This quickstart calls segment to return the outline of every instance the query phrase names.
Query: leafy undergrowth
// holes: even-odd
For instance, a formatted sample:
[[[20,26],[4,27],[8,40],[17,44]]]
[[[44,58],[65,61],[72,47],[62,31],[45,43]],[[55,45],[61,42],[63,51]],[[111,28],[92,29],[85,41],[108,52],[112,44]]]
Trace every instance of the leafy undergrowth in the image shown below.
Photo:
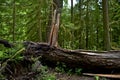
[[[107,80],[109,79],[101,78],[100,78],[96,76],[94,77],[82,76],[80,72],[79,71],[75,73],[73,73],[70,69],[69,71],[65,71],[64,68],[63,68],[59,66],[58,66],[55,68],[54,69],[46,66],[43,66],[40,61],[31,62],[26,60],[18,60],[14,61],[9,61],[4,71],[2,71],[0,78],[0,79],[17,80]]]
[[[6,66],[5,66],[4,70],[1,70],[1,74],[0,79],[17,80],[107,80],[109,79],[102,78],[96,77],[98,76],[90,77],[86,76],[82,76],[81,71],[81,69],[76,69],[76,72],[72,72],[72,69],[71,69],[67,71],[66,72],[65,67],[61,66],[58,66],[54,68],[51,68],[47,66],[43,66],[39,60],[31,61],[24,59],[20,59],[18,60],[12,60],[8,61]]]

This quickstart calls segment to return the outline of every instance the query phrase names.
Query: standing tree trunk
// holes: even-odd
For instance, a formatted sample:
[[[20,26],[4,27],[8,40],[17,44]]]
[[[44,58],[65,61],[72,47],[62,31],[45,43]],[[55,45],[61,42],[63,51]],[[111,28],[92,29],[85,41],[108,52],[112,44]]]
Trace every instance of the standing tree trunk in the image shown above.
[[[83,26],[82,17],[82,5],[83,1],[81,0],[79,2],[79,17],[80,25],[79,23],[80,28],[78,32],[79,36],[79,40],[78,38],[79,42],[79,49],[80,49],[84,48],[84,44],[83,46],[84,42],[81,40],[83,40],[82,35],[82,33],[83,27],[81,31],[81,27]]]
[[[73,15],[74,15],[73,10],[73,0],[71,0],[71,23],[74,23],[73,18],[74,18]],[[72,36],[70,37],[72,37],[70,41],[71,41],[71,45],[70,45],[73,49],[74,41],[74,30],[71,31]]]
[[[71,23],[73,23],[73,0],[71,0]]]
[[[14,43],[15,39],[15,25],[16,21],[15,23],[16,15],[15,4],[15,0],[13,0],[13,26],[12,30],[13,40]]]
[[[96,31],[97,31],[96,34],[96,42],[95,46],[96,44],[96,49],[99,49],[99,43],[100,45],[99,40],[99,32],[100,28],[99,30],[99,24],[98,26],[100,17],[99,15],[100,11],[99,10],[99,5],[97,4],[98,2],[98,0],[96,0],[96,7],[95,16],[96,20],[95,18]]]
[[[42,42],[42,31],[41,18],[41,5],[42,1],[40,0],[38,0],[38,5],[39,3],[38,10],[39,8],[38,13],[38,22],[37,22],[38,34],[39,42]]]
[[[86,7],[87,5],[86,12],[86,49],[90,48],[89,47],[89,11],[88,6],[89,8],[88,2],[90,1],[87,1]]]
[[[102,0],[103,12],[103,22],[104,36],[104,50],[108,50],[106,51],[110,50],[110,40],[109,27],[109,23],[108,10],[108,0]]]

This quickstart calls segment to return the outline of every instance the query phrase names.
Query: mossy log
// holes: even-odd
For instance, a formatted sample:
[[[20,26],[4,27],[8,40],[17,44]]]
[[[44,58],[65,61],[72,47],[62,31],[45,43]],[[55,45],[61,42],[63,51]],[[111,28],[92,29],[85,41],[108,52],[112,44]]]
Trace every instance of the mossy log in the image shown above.
[[[120,51],[101,51],[103,52],[95,51],[79,50],[68,50],[52,46],[51,46],[46,43],[38,43],[30,42],[26,42],[23,44],[27,47],[26,48],[25,56],[32,56],[30,55],[35,56],[42,56],[42,60],[47,61],[45,62],[49,62],[47,63],[51,65],[58,63],[56,62],[61,62],[65,63],[68,67],[73,68],[83,68],[88,71],[90,70],[91,71],[103,71],[105,73],[107,71],[111,72],[115,72],[119,73],[120,71]]]

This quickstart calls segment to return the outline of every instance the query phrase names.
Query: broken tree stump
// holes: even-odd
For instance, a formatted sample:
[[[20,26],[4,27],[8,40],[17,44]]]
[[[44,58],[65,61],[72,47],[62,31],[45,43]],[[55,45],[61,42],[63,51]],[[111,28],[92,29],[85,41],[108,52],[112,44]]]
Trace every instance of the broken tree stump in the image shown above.
[[[42,56],[42,59],[47,62],[52,65],[51,63],[56,64],[58,62],[62,62],[66,64],[68,66],[66,67],[75,68],[81,68],[92,71],[103,71],[105,73],[107,71],[109,71],[111,73],[116,73],[114,72],[120,73],[120,51],[104,51],[100,52],[96,51],[78,50],[68,50],[52,46],[51,46],[46,43],[38,43],[30,42],[26,42],[24,43],[26,47],[25,56],[31,56],[31,55],[36,57],[37,56]]]

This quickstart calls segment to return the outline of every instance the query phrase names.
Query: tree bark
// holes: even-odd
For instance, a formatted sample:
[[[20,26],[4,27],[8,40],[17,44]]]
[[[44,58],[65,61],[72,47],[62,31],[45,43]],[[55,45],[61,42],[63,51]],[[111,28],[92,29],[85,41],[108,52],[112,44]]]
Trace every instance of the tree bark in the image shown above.
[[[52,46],[51,46],[46,43],[40,43],[28,42],[23,43],[25,44],[26,48],[25,56],[31,56],[31,55],[36,57],[38,56],[42,56],[42,59],[47,62],[48,62],[48,64],[52,65],[58,63],[56,62],[61,62],[66,64],[68,67],[73,68],[81,68],[92,71],[98,71],[102,72],[101,71],[105,73],[106,71],[111,73],[112,72],[120,72],[120,51],[105,51],[101,52],[95,51],[77,50],[68,50]]]
[[[108,0],[102,0],[103,12],[103,22],[104,36],[104,50],[108,50],[106,51],[110,50],[110,40],[109,27],[109,23],[108,10]]]

